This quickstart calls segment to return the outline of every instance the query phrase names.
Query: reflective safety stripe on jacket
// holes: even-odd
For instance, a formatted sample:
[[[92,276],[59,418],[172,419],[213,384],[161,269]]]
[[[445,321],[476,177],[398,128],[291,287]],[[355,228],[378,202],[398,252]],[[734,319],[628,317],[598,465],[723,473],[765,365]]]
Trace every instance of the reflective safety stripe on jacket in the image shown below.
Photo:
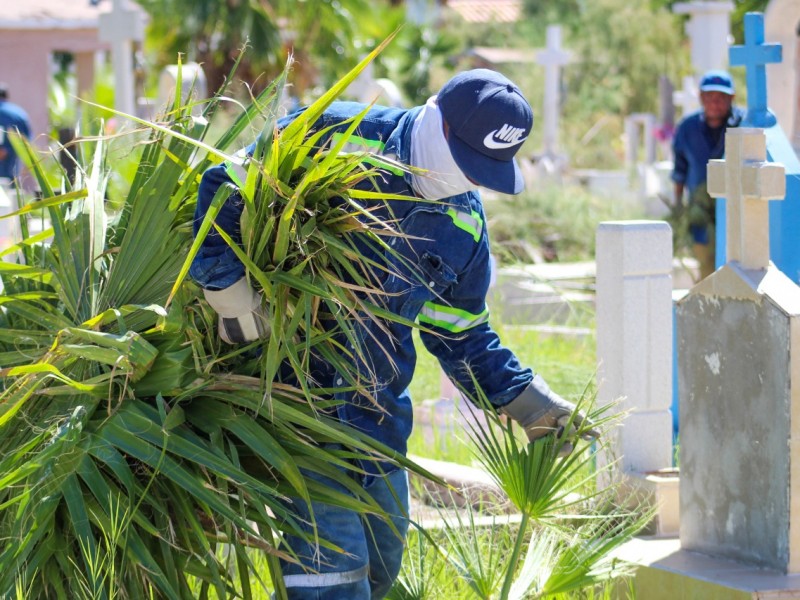
[[[349,584],[357,582],[364,579],[368,576],[368,565],[364,566],[354,570],[344,572],[322,573],[314,573],[290,575],[284,576],[284,583],[286,588],[315,588]]]
[[[458,333],[466,331],[487,321],[489,317],[489,311],[486,306],[480,314],[473,314],[463,310],[448,306],[428,301],[423,306],[418,316],[420,322],[438,327],[453,333]]]

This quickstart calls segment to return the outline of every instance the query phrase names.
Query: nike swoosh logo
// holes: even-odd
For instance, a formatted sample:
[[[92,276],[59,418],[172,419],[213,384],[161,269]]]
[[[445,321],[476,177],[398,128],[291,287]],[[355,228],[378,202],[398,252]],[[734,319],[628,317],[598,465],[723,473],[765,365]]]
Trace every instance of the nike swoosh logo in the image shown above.
[[[527,136],[523,138],[517,140],[513,140],[509,142],[502,141],[502,142],[494,140],[494,136],[497,132],[497,130],[494,130],[487,135],[484,140],[484,144],[487,148],[492,149],[502,149],[511,147],[519,144],[526,140]]]

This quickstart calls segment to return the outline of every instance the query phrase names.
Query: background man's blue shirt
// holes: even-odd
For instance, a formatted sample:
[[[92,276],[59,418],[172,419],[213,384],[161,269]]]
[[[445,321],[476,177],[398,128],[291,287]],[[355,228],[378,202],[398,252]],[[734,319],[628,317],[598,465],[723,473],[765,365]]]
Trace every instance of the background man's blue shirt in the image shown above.
[[[746,111],[737,107],[732,107],[732,113],[726,124],[719,128],[711,128],[707,124],[702,110],[689,115],[682,120],[677,129],[673,142],[674,164],[672,175],[672,180],[676,183],[684,184],[690,195],[697,188],[706,181],[706,166],[709,160],[721,158],[724,154],[724,130],[728,127],[737,127],[743,118]]]
[[[30,128],[28,115],[21,107],[11,102],[0,100],[0,148],[5,149],[6,157],[0,161],[0,177],[9,178],[14,178],[17,173],[17,157],[6,132],[15,130],[27,138],[30,138]]]

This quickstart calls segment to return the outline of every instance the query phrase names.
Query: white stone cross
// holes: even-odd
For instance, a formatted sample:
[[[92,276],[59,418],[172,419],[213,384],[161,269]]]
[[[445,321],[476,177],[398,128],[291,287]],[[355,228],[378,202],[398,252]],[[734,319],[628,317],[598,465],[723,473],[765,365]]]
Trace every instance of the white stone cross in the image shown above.
[[[115,83],[115,109],[126,114],[135,115],[136,111],[135,88],[134,84],[133,41],[143,41],[145,30],[145,18],[140,10],[128,6],[127,0],[113,0],[113,6],[111,12],[101,14],[99,21],[99,35],[100,41],[110,44],[112,49],[112,59]]]
[[[770,263],[769,244],[769,200],[782,200],[786,194],[785,168],[782,164],[766,162],[766,136],[763,129],[740,127],[727,129],[725,143],[725,159],[710,160],[707,167],[707,189],[712,198],[727,198],[726,255],[728,261],[738,261],[744,269],[766,269]]]
[[[557,25],[549,25],[546,31],[546,50],[537,53],[536,61],[545,67],[545,73],[543,119],[543,130],[544,152],[545,156],[555,156],[558,152],[558,127],[560,103],[560,68],[571,61],[571,54],[561,48],[561,27]]]
[[[700,108],[699,99],[699,93],[696,81],[693,76],[684,76],[682,89],[673,92],[673,100],[674,104],[680,107],[682,112],[680,116],[684,117],[696,111]]]

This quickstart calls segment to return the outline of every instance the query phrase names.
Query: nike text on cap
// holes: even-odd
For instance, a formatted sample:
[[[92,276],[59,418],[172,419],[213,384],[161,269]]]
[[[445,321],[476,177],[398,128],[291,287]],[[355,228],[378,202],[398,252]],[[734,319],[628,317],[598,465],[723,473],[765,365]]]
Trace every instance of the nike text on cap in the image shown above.
[[[438,93],[437,102],[444,120],[449,126],[448,143],[455,162],[466,176],[480,185],[506,194],[517,194],[525,187],[518,164],[513,158],[531,131],[533,120],[532,109],[517,86],[500,73],[486,69],[475,69],[460,73],[448,81]]]

